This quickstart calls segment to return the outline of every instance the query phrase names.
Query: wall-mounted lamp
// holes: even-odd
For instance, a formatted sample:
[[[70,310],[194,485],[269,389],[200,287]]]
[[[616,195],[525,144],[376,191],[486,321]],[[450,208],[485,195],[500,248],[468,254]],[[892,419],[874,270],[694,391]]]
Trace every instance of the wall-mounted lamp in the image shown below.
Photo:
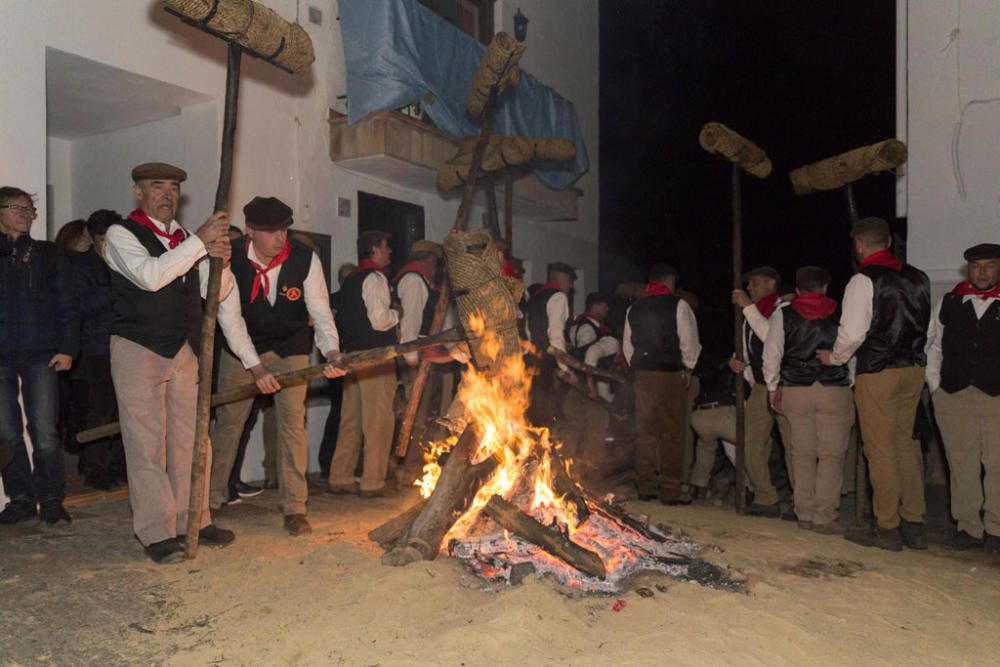
[[[527,30],[529,19],[523,14],[519,8],[513,18],[514,22],[514,35],[517,41],[523,42],[526,38]]]

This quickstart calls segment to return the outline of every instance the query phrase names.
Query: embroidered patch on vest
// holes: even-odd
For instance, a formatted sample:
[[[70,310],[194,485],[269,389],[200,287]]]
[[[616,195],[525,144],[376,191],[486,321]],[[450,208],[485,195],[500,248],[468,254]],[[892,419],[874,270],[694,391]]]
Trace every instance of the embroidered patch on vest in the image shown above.
[[[290,288],[286,286],[282,288],[283,295],[290,301],[297,301],[302,297],[302,292],[300,288],[294,287]]]

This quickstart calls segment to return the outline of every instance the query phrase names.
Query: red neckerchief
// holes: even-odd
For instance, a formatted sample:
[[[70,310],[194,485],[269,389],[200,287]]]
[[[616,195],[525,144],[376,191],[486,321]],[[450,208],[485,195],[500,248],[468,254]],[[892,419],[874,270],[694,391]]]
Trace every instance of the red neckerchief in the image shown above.
[[[415,272],[422,276],[431,289],[437,289],[425,265],[419,261],[412,261],[402,267],[393,279],[391,284],[395,286],[404,275],[411,272]]]
[[[548,289],[552,289],[558,291],[562,291],[560,285],[555,281],[550,280],[545,283],[535,291],[538,293]]]
[[[902,267],[902,262],[892,254],[889,249],[883,249],[865,258],[860,264],[860,268],[865,268],[868,266],[881,266],[889,268],[896,271],[900,271]]]
[[[169,234],[164,231],[139,208],[137,208],[128,215],[129,219],[149,229],[156,235],[169,240],[168,243],[169,249],[174,249],[188,237],[182,227]]]
[[[953,294],[965,296],[976,296],[984,300],[991,298],[1000,298],[1000,283],[987,291],[979,290],[968,281],[964,281],[957,284],[952,291]]]
[[[671,289],[665,284],[652,282],[647,285],[644,293],[644,297],[663,295],[671,295],[672,293]]]
[[[775,293],[759,299],[755,305],[763,317],[768,318],[772,315],[776,307],[780,297],[777,293]]]
[[[606,326],[602,320],[588,311],[578,316],[575,321],[575,324],[579,325],[589,320],[592,323],[596,322],[598,326],[598,333],[599,337],[609,336],[612,333],[609,327]]]
[[[384,269],[378,266],[374,261],[369,258],[366,258],[361,260],[356,268],[351,273],[352,276],[367,270],[372,270],[384,273]]]
[[[519,280],[523,280],[523,276],[517,272],[516,267],[512,259],[507,259],[502,267],[502,275],[506,277],[510,277]]]
[[[825,319],[835,312],[838,305],[837,301],[823,294],[817,293],[803,293],[795,297],[789,305],[804,318],[807,320],[814,320]]]
[[[290,242],[286,239],[285,245],[279,254],[273,258],[265,268],[248,257],[250,263],[255,272],[254,280],[249,303],[253,303],[262,290],[265,296],[269,293],[270,286],[268,272],[272,269],[281,265],[289,257],[290,251]],[[251,240],[248,238],[246,242],[246,249],[248,253],[251,245]]]

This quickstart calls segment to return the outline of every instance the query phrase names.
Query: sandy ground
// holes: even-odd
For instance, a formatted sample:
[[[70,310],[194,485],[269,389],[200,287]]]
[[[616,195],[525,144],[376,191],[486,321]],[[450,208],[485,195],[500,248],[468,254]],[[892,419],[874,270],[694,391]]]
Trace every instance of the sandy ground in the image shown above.
[[[746,596],[663,579],[651,599],[629,591],[613,598],[581,597],[547,581],[529,579],[521,587],[492,591],[448,557],[399,569],[380,566],[378,549],[364,534],[409,502],[409,497],[373,500],[317,494],[311,502],[314,535],[293,539],[282,532],[272,493],[223,512],[217,522],[238,532],[238,542],[222,550],[202,549],[197,561],[159,567],[146,559],[131,534],[126,501],[78,509],[72,530],[50,535],[22,525],[0,531],[0,665],[511,665],[515,664],[630,665],[955,665],[996,664],[1000,650],[1000,566],[980,554],[954,555],[932,546],[930,552],[891,553],[855,547],[842,539],[803,532],[790,523],[740,516],[715,507],[672,508],[637,502],[632,507],[714,546],[708,557],[746,572],[751,586]],[[619,612],[612,609],[618,599],[626,603]]]

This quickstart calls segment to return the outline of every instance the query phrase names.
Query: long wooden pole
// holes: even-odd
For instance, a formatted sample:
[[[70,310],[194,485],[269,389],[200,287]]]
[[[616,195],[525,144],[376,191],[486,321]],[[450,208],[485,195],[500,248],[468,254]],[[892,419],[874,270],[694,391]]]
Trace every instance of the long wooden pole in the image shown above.
[[[207,460],[214,361],[214,344],[222,274],[222,259],[211,258],[209,275],[201,329],[201,348],[199,354],[199,384],[197,400],[194,442],[185,550],[188,558],[193,559],[197,554],[204,499],[207,488]],[[238,109],[240,66],[243,48],[235,42],[228,42],[227,74],[219,178],[215,200],[214,212],[226,210],[232,174],[234,146]]]
[[[514,178],[512,169],[508,168],[504,176],[504,183],[505,187],[504,198],[504,237],[507,242],[508,250],[508,255],[513,256],[513,241],[512,237],[513,229],[513,186]]]
[[[738,513],[744,513],[746,504],[745,485],[746,474],[745,395],[745,387],[742,375],[737,378],[736,405],[736,480],[736,509]],[[734,289],[742,289],[742,226],[741,181],[740,167],[734,163],[731,168],[732,172],[732,230]],[[735,352],[743,361],[743,322],[742,309],[737,305],[734,305],[734,340]]]

